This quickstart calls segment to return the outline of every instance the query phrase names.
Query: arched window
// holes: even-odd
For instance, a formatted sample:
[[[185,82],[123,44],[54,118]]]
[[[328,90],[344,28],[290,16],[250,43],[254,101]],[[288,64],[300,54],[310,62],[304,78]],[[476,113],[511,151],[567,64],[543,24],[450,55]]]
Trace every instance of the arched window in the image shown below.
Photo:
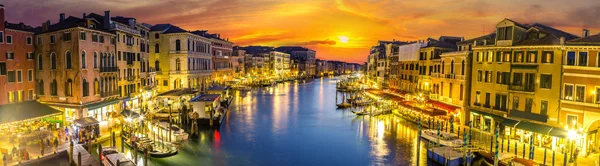
[[[81,66],[84,70],[86,67],[86,62],[85,51],[82,51],[81,54]]]
[[[452,60],[450,66],[450,71],[451,69],[450,74],[454,74],[454,60]]]
[[[66,69],[70,69],[72,68],[71,61],[71,55],[70,51],[68,51],[65,53]]]
[[[181,69],[181,61],[178,57],[176,60],[176,71],[180,71]]]
[[[160,52],[159,45],[157,42],[155,45],[155,53],[159,53]]]
[[[99,94],[99,88],[100,90],[99,86],[99,82],[97,78],[95,78],[94,81],[94,92],[95,96],[97,94]]]
[[[155,71],[160,71],[160,66],[158,65],[160,65],[158,60],[156,60],[155,63]]]
[[[55,78],[51,83],[51,95],[56,96],[57,96],[57,83]]]
[[[38,65],[38,70],[43,70],[43,63],[42,54],[40,54],[36,57],[38,57],[38,62],[37,60],[38,64],[37,67]]]
[[[56,69],[57,64],[56,59],[56,55],[53,51],[53,53],[51,53],[51,69]]]
[[[462,60],[461,65],[461,75],[464,75],[465,73],[465,62],[466,61]]]
[[[94,68],[98,68],[98,59],[97,52],[94,52],[93,58],[93,62]]]
[[[441,69],[441,73],[444,74],[445,74],[445,62],[442,62]]]
[[[175,48],[176,46],[176,51],[180,51],[181,49],[181,42],[178,38],[178,40],[176,40],[175,44],[176,44]]]
[[[72,96],[72,80],[70,78],[66,81],[65,86],[65,96]]]
[[[89,90],[90,92],[89,85],[89,84],[86,79],[83,79],[82,84],[83,97],[89,96]]]
[[[44,95],[44,83],[42,79],[40,79],[38,83],[38,88],[37,86],[38,93],[37,91],[38,95]]]

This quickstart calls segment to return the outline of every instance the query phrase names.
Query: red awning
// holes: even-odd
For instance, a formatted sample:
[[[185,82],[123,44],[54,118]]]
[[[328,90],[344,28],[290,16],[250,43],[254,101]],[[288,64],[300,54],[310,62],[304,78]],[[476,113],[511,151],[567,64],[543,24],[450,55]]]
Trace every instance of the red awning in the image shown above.
[[[442,102],[432,100],[428,100],[430,101],[427,101],[427,103],[432,105],[433,107],[445,110],[452,113],[456,113],[456,110],[460,109],[460,107],[455,106],[447,104]]]

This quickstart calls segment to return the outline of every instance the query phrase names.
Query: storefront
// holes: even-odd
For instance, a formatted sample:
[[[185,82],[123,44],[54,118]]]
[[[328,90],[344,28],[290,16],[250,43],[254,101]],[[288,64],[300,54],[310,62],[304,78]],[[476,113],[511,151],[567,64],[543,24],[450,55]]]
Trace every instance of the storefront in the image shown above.
[[[119,103],[122,101],[119,99],[114,99],[110,100],[107,100],[99,102],[87,104],[88,105],[84,105],[84,109],[86,113],[85,117],[91,117],[98,121],[99,125],[99,132],[102,134],[108,133],[113,127],[117,124],[115,120],[117,114],[120,110],[119,107]]]
[[[39,140],[39,138],[48,136],[52,134],[51,130],[56,130],[63,126],[64,122],[63,119],[63,115],[61,111],[35,101],[20,102],[22,103],[9,104],[0,106],[0,134],[0,142],[5,142],[5,145],[18,144],[25,144],[30,141]],[[0,147],[0,149],[7,149],[12,147]]]

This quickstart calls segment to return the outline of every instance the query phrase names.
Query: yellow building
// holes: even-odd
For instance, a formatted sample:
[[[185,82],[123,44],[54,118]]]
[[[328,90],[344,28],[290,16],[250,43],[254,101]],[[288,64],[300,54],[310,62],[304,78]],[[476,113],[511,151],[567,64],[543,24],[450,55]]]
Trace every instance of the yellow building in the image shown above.
[[[207,89],[211,79],[211,75],[213,68],[212,64],[211,47],[210,39],[194,34],[171,24],[158,24],[151,27],[150,32],[150,62],[150,66],[156,67],[156,79],[159,91],[163,92],[174,89],[191,88],[197,89],[201,91]]]
[[[564,136],[564,127],[558,124],[559,113],[561,85],[561,63],[564,57],[562,49],[566,40],[577,38],[577,36],[540,24],[524,25],[509,19],[505,19],[496,24],[495,43],[485,39],[481,44],[477,43],[473,44],[473,58],[471,74],[471,96],[469,104],[470,118],[475,128],[483,132],[492,132],[498,125],[505,135],[525,142],[534,141],[535,145],[555,148],[554,143]]]

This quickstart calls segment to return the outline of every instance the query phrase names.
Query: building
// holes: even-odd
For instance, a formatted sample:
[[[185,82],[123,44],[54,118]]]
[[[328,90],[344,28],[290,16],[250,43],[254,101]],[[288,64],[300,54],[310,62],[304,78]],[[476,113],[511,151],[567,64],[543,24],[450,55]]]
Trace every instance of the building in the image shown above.
[[[438,92],[441,86],[443,86],[440,80],[436,78],[435,83],[432,77],[432,73],[440,73],[445,74],[445,68],[442,68],[447,64],[442,63],[440,55],[445,52],[449,52],[456,51],[457,47],[455,42],[462,41],[462,37],[449,37],[443,36],[436,40],[431,38],[427,39],[428,44],[420,49],[418,68],[419,72],[418,85],[419,93],[429,96],[432,92],[434,86]]]
[[[229,81],[232,81],[233,77],[232,78],[233,73],[231,61],[231,57],[233,54],[233,43],[225,39],[221,38],[220,34],[210,34],[206,31],[195,31],[191,33],[201,36],[205,37],[210,39],[211,47],[211,52],[213,64],[214,71],[212,73],[212,81],[216,83],[223,84]]]
[[[398,82],[394,82],[394,87],[398,87],[398,91],[399,90],[406,93],[411,92],[417,92],[419,73],[419,69],[418,65],[420,53],[420,48],[427,46],[427,42],[419,41],[408,44],[396,46],[398,47],[398,58],[399,64],[398,62],[399,69],[393,67],[392,70],[398,70]]]
[[[41,27],[36,28],[35,42],[36,66],[37,97],[40,102],[47,104],[64,112],[65,121],[69,124],[74,120],[85,117],[94,117],[100,121],[107,121],[109,112],[119,111],[118,84],[119,79],[118,74],[102,74],[106,72],[112,73],[117,72],[117,58],[115,42],[116,35],[110,31],[110,12],[106,11],[104,16],[93,13],[89,15],[83,14],[82,18],[71,16],[67,18],[61,12],[58,23],[52,24],[48,21],[43,23]],[[97,20],[101,16],[103,21]]]
[[[208,38],[201,36],[195,34],[174,25],[168,24],[158,24],[150,27],[150,62],[150,66],[155,68],[156,72],[156,79],[159,91],[163,92],[174,89],[193,88],[201,91],[206,90],[211,82],[213,66],[211,43],[213,41]]]
[[[406,42],[396,41],[395,40],[391,41],[385,41],[379,40],[376,46],[373,46],[370,51],[370,54],[367,67],[369,68],[367,71],[368,75],[371,75],[371,79],[375,80],[378,85],[384,88],[388,88],[390,81],[389,81],[391,69],[391,61],[395,61],[398,57],[391,57],[397,51],[395,47],[399,45],[408,44]],[[399,64],[394,63],[396,68]]]
[[[0,105],[20,102],[34,100],[35,96],[34,65],[34,31],[32,27],[21,23],[10,23],[5,20],[4,9],[5,11],[3,4],[0,8],[0,51],[6,56],[0,56],[0,80],[3,84],[2,88],[0,88]]]
[[[245,77],[245,65],[246,51],[238,48],[240,47],[238,46],[234,46],[232,56],[230,60],[232,65],[233,75],[234,78],[241,78]]]
[[[529,25],[521,24],[509,19],[505,19],[496,24],[495,41],[485,40],[481,43],[476,43],[472,46],[473,54],[471,87],[469,106],[469,118],[472,122],[474,128],[484,132],[492,133],[498,126],[503,134],[513,138],[529,141],[534,141],[537,146],[551,148],[555,151],[557,143],[563,143],[566,134],[565,127],[560,124],[566,120],[558,120],[566,113],[561,110],[561,84],[562,62],[568,62],[564,52],[565,42],[579,37],[539,23]]]
[[[306,76],[311,77],[316,75],[316,51],[313,50],[308,48],[297,46],[280,46],[282,47],[278,47],[274,50],[286,53],[290,55],[290,59],[296,64],[297,64],[297,75],[302,76]]]
[[[575,143],[576,147],[580,148],[583,156],[595,151],[600,142],[597,131],[600,126],[600,109],[597,104],[600,103],[600,73],[597,69],[600,64],[600,53],[598,50],[600,47],[600,34],[590,36],[589,30],[583,29],[582,38],[568,40],[564,51],[566,54],[564,60],[556,59],[551,59],[557,56],[542,54],[540,59],[544,59],[548,62],[557,63],[562,63],[563,73],[562,78],[559,78],[561,82],[556,88],[557,83],[548,82],[544,85],[539,86],[561,89],[560,104],[560,110],[557,118],[559,127],[564,126],[570,130],[578,131],[577,134],[581,137]],[[559,75],[552,75],[552,77],[557,77]]]

